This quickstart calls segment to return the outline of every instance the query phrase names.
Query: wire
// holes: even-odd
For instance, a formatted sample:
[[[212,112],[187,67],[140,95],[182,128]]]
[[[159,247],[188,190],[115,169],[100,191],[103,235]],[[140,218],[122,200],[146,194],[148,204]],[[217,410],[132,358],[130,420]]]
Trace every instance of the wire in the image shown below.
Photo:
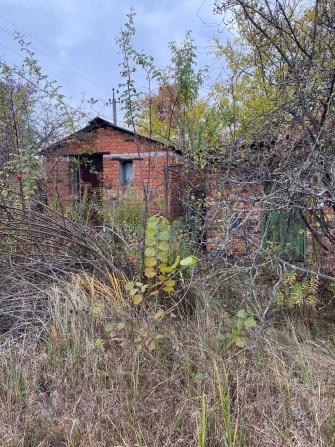
[[[91,73],[81,67],[63,55],[53,48],[43,42],[34,36],[12,22],[0,15],[0,18],[15,28],[21,31],[58,55],[93,78],[94,79],[102,83],[108,87],[113,91],[113,87],[104,81],[95,76]],[[72,72],[86,81],[90,83],[101,90],[109,94],[110,92],[99,86],[93,83],[89,80],[82,76],[78,73],[62,64],[50,56],[47,55],[40,50],[32,46],[30,47],[35,50],[41,53],[41,54],[57,63],[66,69]],[[73,85],[85,93],[89,93],[93,98],[95,95],[88,91],[84,89],[65,78],[59,75],[52,72],[51,70],[45,69],[45,70],[57,77],[60,78]],[[42,92],[47,93],[51,98],[51,95],[36,85],[31,81],[23,76],[20,76],[25,80],[33,85],[37,88]],[[16,55],[22,58],[25,57],[20,54],[0,43],[1,47],[2,46]],[[68,107],[74,111],[78,110],[62,101],[63,104]],[[105,115],[101,115],[102,109],[98,112],[99,116],[102,116],[108,120],[110,117]],[[13,35],[9,31],[1,27],[0,28],[8,34]],[[89,116],[87,113],[81,112],[83,117]],[[105,101],[101,98],[97,98],[103,102]],[[123,121],[119,121],[125,124],[127,124]]]
[[[40,40],[12,22],[11,22],[2,16],[0,14],[0,18],[15,28],[18,29],[35,40],[61,57],[74,66],[78,68],[90,76],[94,79],[104,84],[111,89],[114,88],[107,83],[81,67],[72,61],[71,60]],[[35,48],[34,49],[57,63],[58,63],[67,69],[74,72],[76,74],[89,82],[93,83],[84,77],[75,72],[49,56],[45,55],[42,51],[39,50],[34,47],[31,48]],[[8,33],[13,34],[2,28],[0,29],[2,29]],[[102,87],[98,87],[97,85],[93,84],[94,85],[99,88],[100,88],[105,91]],[[110,91],[107,92],[110,94]]]
[[[43,90],[40,86],[24,76],[22,73],[16,71],[15,74],[29,83],[38,89],[38,90],[47,95],[52,99],[54,99],[54,95],[53,95],[47,91]],[[72,110],[80,113],[83,117],[88,116],[88,114],[81,111],[79,112],[79,110],[66,103],[61,99],[61,102],[64,106],[68,107]],[[20,57],[24,57],[22,55],[12,50],[4,45],[0,43],[0,45]],[[48,83],[47,84],[51,85],[49,81],[45,81]]]
[[[95,94],[91,92],[86,90],[69,80],[60,75],[55,73],[52,71],[48,69],[44,68],[44,70],[50,73],[60,79],[62,79],[68,83],[71,84],[79,89],[79,90],[84,92],[85,93],[89,94],[93,97],[95,97]],[[9,51],[10,51],[19,57],[23,58],[24,60],[24,56],[21,54],[20,54],[6,46],[1,43],[0,44],[0,45]],[[98,100],[105,101],[103,98],[98,98]]]
[[[79,77],[83,79],[91,84],[95,87],[98,88],[106,93],[110,95],[111,92],[101,87],[100,87],[91,81],[70,68],[59,62],[55,59],[48,55],[43,52],[35,47],[31,45],[29,47],[40,53],[44,56],[51,60],[55,62],[67,70],[70,71],[75,74]],[[8,31],[0,26],[0,29],[4,31],[10,35],[14,35]],[[72,81],[68,81],[66,82],[70,82]]]

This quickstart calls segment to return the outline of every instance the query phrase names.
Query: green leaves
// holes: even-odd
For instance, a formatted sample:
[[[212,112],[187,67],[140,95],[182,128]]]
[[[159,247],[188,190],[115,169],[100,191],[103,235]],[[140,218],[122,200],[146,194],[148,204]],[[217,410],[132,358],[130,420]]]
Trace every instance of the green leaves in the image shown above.
[[[168,241],[170,237],[169,231],[161,231],[158,236],[159,240],[164,241]]]
[[[247,342],[247,338],[244,336],[237,336],[234,341],[237,347],[242,348],[244,348],[246,346]]]
[[[157,228],[153,227],[147,227],[146,231],[146,235],[148,236],[152,236],[156,234],[157,232]]]
[[[243,319],[247,317],[248,315],[248,314],[244,309],[240,309],[237,313],[237,317],[241,319]]]
[[[151,246],[150,246],[145,249],[145,253],[144,253],[146,257],[148,257],[155,256],[156,252],[155,248],[154,248]]]
[[[108,323],[104,326],[104,330],[107,332],[111,332],[114,328],[114,327],[113,323]]]
[[[158,250],[166,252],[169,251],[169,246],[168,242],[164,241],[158,244]]]
[[[168,257],[169,259],[168,252],[160,252],[159,254],[158,252],[157,259],[160,261],[164,263],[168,262]]]
[[[147,236],[145,241],[145,245],[148,247],[156,245],[157,241],[156,237],[155,237],[151,235],[152,236],[148,235],[150,236]]]
[[[152,256],[153,257],[146,257],[144,263],[146,267],[152,267],[156,265],[157,264],[157,260],[156,257]]]
[[[125,288],[128,292],[129,291],[134,288],[135,283],[131,281],[127,283],[126,282]]]
[[[245,320],[244,323],[245,328],[252,328],[256,327],[256,322],[253,318],[249,318]]]
[[[167,279],[169,280],[165,281],[166,286],[171,287],[173,287],[176,283],[176,281],[172,279]]]
[[[196,264],[197,260],[197,258],[193,256],[188,256],[188,257],[183,259],[180,261],[180,265],[185,266],[193,265]]]
[[[147,222],[147,229],[154,228],[157,232],[158,227],[157,226],[160,220],[161,219],[165,219],[158,216],[150,216]]]
[[[130,296],[133,304],[138,305],[146,299],[151,299],[156,301],[163,292],[167,294],[174,292],[177,284],[176,277],[177,272],[182,272],[181,267],[185,268],[194,265],[197,260],[193,255],[182,259],[178,254],[174,262],[170,266],[168,263],[171,256],[170,231],[170,227],[167,219],[161,216],[155,215],[148,219],[145,233],[144,266],[143,274],[147,280],[147,284],[137,281],[130,281],[124,286]],[[159,314],[155,313],[155,319],[160,315],[159,319],[164,316],[161,310]]]
[[[219,327],[217,335],[217,340],[223,342],[229,350],[233,349],[235,347],[242,349],[246,347],[248,342],[246,331],[247,329],[256,328],[256,322],[249,310],[241,309],[236,313],[237,319],[236,323],[232,326],[231,331],[226,333],[222,334]]]
[[[119,331],[122,331],[126,326],[124,322],[120,322],[116,324],[111,322],[106,324],[105,323],[104,329],[111,337],[115,337]]]
[[[139,294],[137,294],[133,296],[132,300],[134,305],[136,305],[140,304],[143,300],[143,296]]]
[[[144,256],[145,254],[144,264],[146,268],[143,274],[148,278],[154,278],[156,275],[156,270],[153,268],[162,263],[168,262],[169,243],[168,243],[170,232],[170,228],[167,219],[161,216],[151,216],[147,221],[145,245],[145,249]]]

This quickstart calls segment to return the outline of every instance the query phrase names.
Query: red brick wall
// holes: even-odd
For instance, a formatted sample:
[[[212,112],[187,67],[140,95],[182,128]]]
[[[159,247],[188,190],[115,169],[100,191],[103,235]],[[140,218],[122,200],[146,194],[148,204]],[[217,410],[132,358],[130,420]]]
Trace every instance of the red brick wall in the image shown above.
[[[324,271],[333,272],[335,267],[335,215],[334,211],[329,205],[320,205],[320,211],[325,216],[321,220],[321,225],[318,221],[318,219],[306,216],[313,233],[308,229],[306,232],[306,249],[307,257],[311,265],[321,266]]]
[[[227,185],[220,185],[216,190],[212,180],[207,199],[207,222],[208,227],[207,236],[207,250],[222,250],[227,257],[244,256],[253,253],[262,242],[262,209],[257,197],[258,188],[254,186],[245,186],[242,188],[235,188],[227,183]]]
[[[147,139],[132,135],[113,128],[100,128],[83,139],[74,140],[65,147],[57,150],[47,156],[48,184],[48,194],[50,203],[57,203],[65,206],[73,194],[73,179],[69,161],[66,156],[87,152],[104,153],[103,162],[103,185],[107,199],[111,201],[124,195],[129,187],[120,186],[119,171],[119,160],[112,157],[133,159],[134,177],[133,190],[139,201],[146,195],[150,201],[150,213],[167,213],[170,218],[174,219],[182,216],[186,189],[196,189],[202,181],[205,186],[207,198],[206,235],[206,250],[218,249],[224,251],[227,256],[246,256],[262,245],[262,206],[257,197],[263,194],[262,188],[254,183],[240,187],[230,181],[230,175],[220,172],[220,175],[204,173],[204,178],[195,171],[186,172],[187,166],[175,162],[178,157],[163,145],[151,142]],[[328,241],[324,241],[331,253],[319,248],[307,230],[306,249],[308,262],[320,265],[326,269],[333,269],[335,264],[334,246]],[[330,233],[335,237],[335,218],[333,210],[323,207],[328,216]]]
[[[175,161],[175,155],[171,149],[167,149],[163,144],[152,142],[148,139],[132,135],[113,128],[101,128],[89,134],[84,138],[74,140],[65,147],[57,150],[47,156],[47,163],[48,195],[50,202],[57,202],[64,205],[73,195],[73,174],[71,170],[69,155],[85,153],[103,153],[103,185],[107,199],[111,201],[124,195],[129,187],[120,185],[119,170],[119,164],[121,159],[133,161],[134,182],[131,187],[140,201],[147,196],[153,212],[164,212],[172,203],[167,195],[166,178],[166,167]]]
[[[240,185],[220,177],[215,180],[215,175],[207,185],[207,239],[206,247],[208,251],[219,250],[228,257],[240,258],[257,254],[257,248],[261,248],[264,244],[263,238],[262,224],[264,191],[261,185],[255,187],[255,183]],[[320,203],[320,210],[325,216],[326,223],[320,225],[315,218],[310,218],[308,211],[304,212],[305,217],[317,239],[307,227],[306,230],[306,255],[305,260],[308,268],[331,272],[335,267],[335,213],[331,207]],[[324,236],[328,232],[328,237]]]

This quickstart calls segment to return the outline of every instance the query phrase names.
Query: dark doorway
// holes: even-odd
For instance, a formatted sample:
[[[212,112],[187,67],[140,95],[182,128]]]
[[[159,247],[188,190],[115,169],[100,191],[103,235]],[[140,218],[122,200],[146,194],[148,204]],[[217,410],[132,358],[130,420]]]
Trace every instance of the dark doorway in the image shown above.
[[[74,203],[74,209],[77,209],[77,218],[84,222],[93,226],[100,226],[103,221],[102,205],[103,201],[102,193],[103,179],[103,154],[81,154],[80,156],[73,159],[72,169],[73,173],[73,191],[77,198],[76,205]]]
[[[74,193],[78,195],[81,198],[85,192],[90,196],[91,196],[93,192],[96,192],[102,188],[103,174],[103,154],[82,154],[78,159],[74,161],[74,166],[73,173],[74,177],[73,182],[73,187]]]

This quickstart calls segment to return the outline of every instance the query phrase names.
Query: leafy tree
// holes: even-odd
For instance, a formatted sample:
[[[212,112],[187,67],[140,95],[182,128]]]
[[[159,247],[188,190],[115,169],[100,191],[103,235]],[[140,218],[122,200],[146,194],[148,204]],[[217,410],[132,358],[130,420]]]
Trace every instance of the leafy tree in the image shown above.
[[[21,65],[10,65],[4,60],[0,60],[0,157],[1,187],[7,191],[20,185],[22,191],[27,199],[39,188],[45,174],[42,168],[39,155],[41,151],[59,139],[66,133],[73,129],[76,121],[82,117],[79,110],[69,108],[64,101],[64,97],[59,91],[60,87],[43,73],[29,46],[22,35],[17,34],[17,39],[24,57]]]
[[[178,46],[175,42],[171,42],[169,46],[171,53],[171,63],[161,74],[157,79],[158,83],[158,94],[143,94],[137,103],[140,112],[136,122],[140,130],[145,133],[151,132],[155,137],[180,148],[184,153],[201,158],[205,156],[208,147],[216,147],[221,144],[222,123],[225,119],[221,111],[209,97],[201,97],[200,92],[207,77],[207,69],[196,69],[197,63],[197,50],[190,31],[188,31],[182,44]]]
[[[122,54],[121,75],[124,80],[119,86],[122,90],[121,97],[127,124],[136,131],[176,146],[180,149],[199,158],[203,158],[208,147],[221,145],[222,123],[225,119],[221,111],[209,97],[205,98],[200,96],[200,91],[206,79],[207,69],[197,69],[197,50],[190,31],[186,32],[185,39],[179,47],[176,42],[171,42],[169,46],[171,53],[171,64],[163,70],[157,69],[151,56],[146,55],[143,51],[138,52],[133,41],[136,31],[134,23],[135,13],[133,8],[128,15],[128,21],[121,30],[116,40]],[[140,71],[143,73],[147,81],[147,93],[139,92],[136,86],[134,75]]]
[[[312,2],[275,0],[273,3],[267,0],[253,1],[216,1],[216,12],[223,14],[230,26],[239,36],[226,46],[220,46],[220,50],[227,58],[229,68],[233,71],[235,96],[231,94],[231,100],[237,104],[235,119],[239,126],[239,132],[248,131],[251,136],[255,136],[261,129],[268,138],[272,128],[274,136],[287,129],[298,126],[301,132],[312,143],[320,147],[320,137],[324,135],[328,122],[332,121],[331,115],[334,78],[334,43],[332,27],[334,12],[333,2],[326,0],[316,0]],[[259,126],[253,126],[256,132],[252,133],[250,122],[259,121]]]
[[[208,147],[216,147],[221,144],[222,123],[223,121],[222,114],[216,105],[210,103],[209,98],[198,98],[187,105],[183,101],[179,96],[177,88],[175,84],[164,83],[160,85],[158,93],[154,95],[145,95],[138,101],[140,113],[137,120],[137,125],[138,129],[141,133],[148,134],[151,125],[151,132],[152,136],[168,144],[173,144],[184,152],[195,155],[204,155]]]
[[[135,130],[136,121],[138,114],[138,100],[140,95],[136,88],[136,83],[133,75],[140,69],[144,71],[146,79],[148,83],[148,94],[151,95],[152,83],[155,78],[159,77],[160,73],[155,67],[153,57],[146,55],[144,51],[138,51],[135,46],[133,40],[136,34],[136,30],[134,22],[136,14],[135,9],[132,8],[127,16],[128,20],[121,29],[116,39],[117,44],[123,57],[121,64],[120,62],[121,71],[120,73],[123,80],[119,85],[122,90],[120,100],[125,114],[125,118],[127,125]]]
[[[333,25],[335,14],[335,2],[328,0],[315,0],[307,2],[298,0],[228,0],[216,0],[216,12],[223,15],[224,24],[238,37],[226,45],[222,45],[218,50],[228,58],[228,65],[232,70],[231,82],[217,88],[224,104],[230,108],[231,114],[231,150],[226,153],[226,164],[234,168],[230,173],[236,188],[253,188],[253,206],[261,207],[266,215],[271,216],[276,213],[288,219],[288,210],[295,213],[295,220],[302,218],[316,245],[321,252],[333,253],[335,244],[334,231],[329,223],[335,211],[334,144],[334,114],[335,78]],[[232,204],[226,203],[227,209],[232,208]],[[244,237],[252,244],[246,232]],[[224,95],[228,95],[228,99],[224,102]]]
[[[279,103],[282,99],[274,86],[265,82],[257,69],[252,66],[253,62],[253,58],[250,52],[245,53],[245,47],[241,38],[235,38],[234,41],[223,44],[216,40],[216,56],[224,59],[227,66],[228,76],[224,75],[220,76],[218,81],[214,83],[211,94],[214,98],[219,109],[225,112],[226,116],[226,126],[223,139],[231,144],[235,144],[240,141],[252,141],[260,137],[259,132],[264,132],[264,138],[269,138],[278,134],[278,125],[274,125],[271,117],[277,108]]]

